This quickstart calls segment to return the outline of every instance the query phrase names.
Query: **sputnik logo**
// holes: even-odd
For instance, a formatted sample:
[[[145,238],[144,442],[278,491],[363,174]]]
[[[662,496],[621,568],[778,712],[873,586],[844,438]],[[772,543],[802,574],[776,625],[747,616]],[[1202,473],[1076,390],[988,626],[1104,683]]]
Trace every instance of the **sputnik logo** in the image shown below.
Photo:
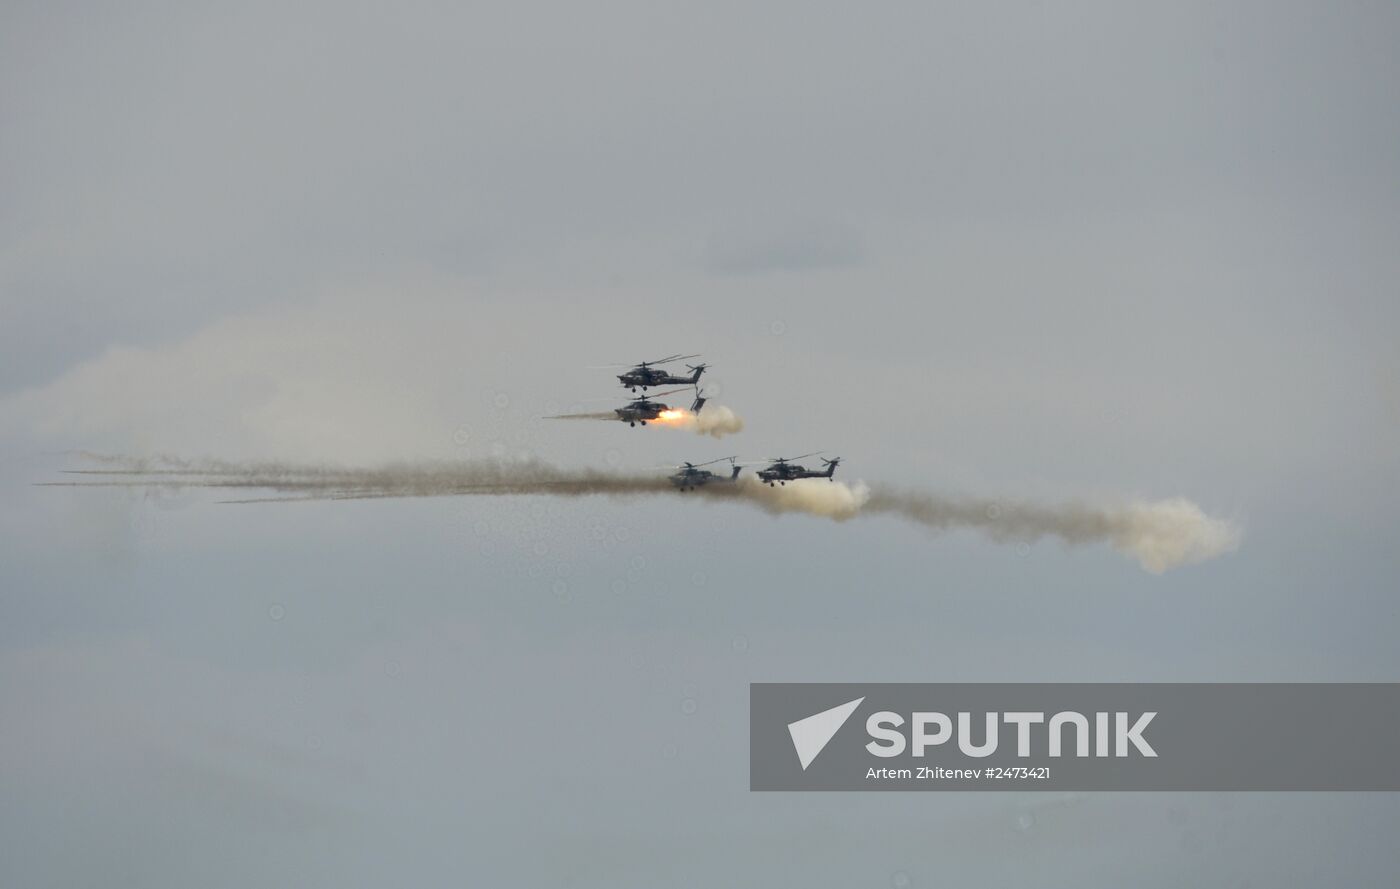
[[[862,697],[788,724],[789,732],[803,770],[815,759],[863,701]]]

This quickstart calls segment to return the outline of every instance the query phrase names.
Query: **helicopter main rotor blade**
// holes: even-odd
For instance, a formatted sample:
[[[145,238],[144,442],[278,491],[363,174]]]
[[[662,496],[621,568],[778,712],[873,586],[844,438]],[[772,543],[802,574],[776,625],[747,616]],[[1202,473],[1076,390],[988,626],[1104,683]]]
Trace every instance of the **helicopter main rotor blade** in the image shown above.
[[[728,460],[732,460],[736,457],[726,457],[722,458],[719,458],[699,464],[689,464],[695,467],[701,467],[710,465]]]
[[[650,393],[648,395],[638,396],[632,400],[642,400],[650,398],[657,398],[685,391],[682,387],[677,389],[669,390],[665,392]]]
[[[823,453],[819,451],[787,458],[780,457],[778,458],[769,458],[774,462],[790,462]]]
[[[588,366],[584,369],[614,369],[623,368],[636,370],[655,365],[693,358],[701,357],[699,353],[689,355],[674,355],[659,359],[644,361],[636,363],[619,363]]]
[[[669,356],[665,358],[638,362],[634,364],[620,364],[615,366],[622,367],[628,367],[637,370],[649,367],[650,366],[675,360],[681,356]]]
[[[656,361],[650,362],[652,364],[660,364],[701,357],[699,353],[688,355],[677,355]]]

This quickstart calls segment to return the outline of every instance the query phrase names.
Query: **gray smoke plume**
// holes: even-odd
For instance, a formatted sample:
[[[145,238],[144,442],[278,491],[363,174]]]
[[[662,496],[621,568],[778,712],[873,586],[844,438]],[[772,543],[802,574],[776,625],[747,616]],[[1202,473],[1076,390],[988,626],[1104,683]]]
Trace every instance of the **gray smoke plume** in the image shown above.
[[[705,407],[698,413],[686,412],[687,416],[683,419],[682,424],[685,428],[692,428],[697,434],[708,435],[719,440],[726,435],[740,432],[744,427],[744,422],[733,410],[723,405],[713,404]]]
[[[895,515],[936,530],[977,529],[999,542],[1032,542],[1049,535],[1072,545],[1105,541],[1119,551],[1138,560],[1144,569],[1156,574],[1176,566],[1198,562],[1233,550],[1239,546],[1240,531],[1233,523],[1206,515],[1196,504],[1184,498],[1106,506],[1072,503],[1050,505],[969,498],[960,499],[902,490],[877,487],[864,505],[864,513]]]
[[[1011,503],[986,499],[949,497],[897,488],[807,478],[774,488],[746,475],[736,484],[714,483],[684,496],[748,503],[773,514],[800,513],[844,521],[863,516],[892,516],[935,530],[971,529],[981,531],[995,541],[1029,543],[1049,536],[1071,545],[1102,542],[1131,557],[1153,574],[1222,554],[1237,548],[1241,533],[1232,523],[1206,515],[1196,504],[1182,498],[1115,505]],[[72,471],[84,479],[42,485],[236,489],[274,491],[278,496],[244,497],[226,501],[240,503],[299,500],[337,500],[466,495],[633,496],[675,493],[666,476],[587,469],[564,469],[538,461],[488,461],[392,464],[367,468],[315,466],[269,462],[188,461],[173,457],[133,459],[86,455],[103,462],[108,469]]]

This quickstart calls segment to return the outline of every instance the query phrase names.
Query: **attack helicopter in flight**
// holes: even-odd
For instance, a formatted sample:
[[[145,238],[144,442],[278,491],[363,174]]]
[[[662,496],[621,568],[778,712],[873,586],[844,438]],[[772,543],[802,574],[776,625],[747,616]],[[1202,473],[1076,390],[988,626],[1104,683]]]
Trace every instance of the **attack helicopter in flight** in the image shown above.
[[[742,469],[733,456],[714,460],[699,464],[684,462],[667,478],[682,492],[712,483],[733,483],[737,480]],[[701,468],[728,460],[731,465],[731,474],[727,477],[710,470]]]
[[[658,393],[652,396],[641,395],[634,398],[627,404],[622,407],[614,409],[618,419],[634,427],[640,423],[643,427],[651,420],[663,420],[678,419],[683,415],[683,411],[658,401],[652,401],[651,398],[657,398],[682,391],[680,388],[666,392]],[[695,399],[690,410],[694,413],[698,413],[706,399],[697,392]]]
[[[770,458],[771,462],[768,467],[755,472],[759,479],[771,487],[776,484],[783,485],[788,481],[809,478],[823,478],[832,479],[841,460],[840,456],[829,459],[822,458],[821,462],[825,465],[825,470],[809,470],[794,461],[819,454],[821,452],[812,452],[797,457],[789,458]]]
[[[644,392],[650,387],[665,385],[696,385],[708,365],[704,363],[686,366],[692,373],[688,376],[675,375],[657,366],[672,362],[699,357],[699,353],[691,355],[675,355],[656,360],[644,361],[635,365],[609,365],[613,367],[628,367],[629,369],[616,377],[622,385],[635,393],[639,388]]]

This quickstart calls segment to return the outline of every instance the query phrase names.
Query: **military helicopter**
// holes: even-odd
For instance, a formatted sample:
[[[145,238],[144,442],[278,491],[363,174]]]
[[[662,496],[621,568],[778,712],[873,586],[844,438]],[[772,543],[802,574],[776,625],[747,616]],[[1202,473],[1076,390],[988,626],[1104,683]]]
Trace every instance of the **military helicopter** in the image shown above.
[[[644,426],[651,420],[662,418],[665,413],[679,410],[660,402],[649,400],[653,397],[659,397],[683,391],[681,388],[649,396],[643,395],[633,398],[630,403],[614,410],[619,420],[627,422],[634,427],[639,423]],[[698,412],[705,400],[698,392],[691,408],[692,412]]]
[[[841,461],[840,457],[829,459],[822,458],[821,462],[826,466],[825,471],[809,470],[793,461],[816,455],[821,452],[813,452],[792,458],[769,458],[773,461],[767,468],[757,471],[757,476],[771,487],[776,484],[785,485],[786,481],[808,478],[825,478],[831,480],[837,467]]]
[[[698,384],[701,375],[709,365],[703,363],[696,365],[685,365],[693,373],[689,376],[677,376],[655,366],[700,356],[696,355],[675,355],[660,359],[638,363],[617,377],[624,388],[629,388],[635,393],[639,388],[644,392],[650,387],[665,385]],[[627,365],[612,365],[616,367],[627,367]]]
[[[736,481],[743,468],[736,463],[736,457],[732,456],[697,464],[686,462],[677,467],[677,471],[669,476],[669,480],[681,491],[692,490],[710,483],[731,483]],[[731,476],[725,477],[715,472],[700,468],[727,460],[731,463]]]

